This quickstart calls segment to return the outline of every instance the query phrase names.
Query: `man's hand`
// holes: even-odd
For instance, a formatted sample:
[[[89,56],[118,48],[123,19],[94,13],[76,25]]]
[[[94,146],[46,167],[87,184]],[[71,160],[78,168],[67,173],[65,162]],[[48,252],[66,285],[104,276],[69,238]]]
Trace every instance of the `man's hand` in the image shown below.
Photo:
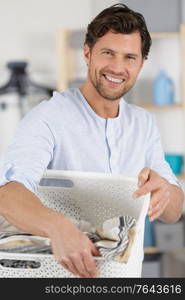
[[[171,186],[169,182],[154,171],[148,168],[143,168],[139,174],[138,179],[138,183],[139,189],[134,192],[133,197],[133,198],[137,198],[148,193],[151,193],[151,197],[148,211],[148,215],[151,222],[152,221],[158,218],[162,215],[170,201],[170,186]]]
[[[93,256],[98,256],[100,255],[97,249],[87,236],[76,227],[69,219],[62,215],[62,222],[60,226],[57,230],[55,229],[51,236],[51,243],[55,258],[63,267],[71,272],[76,275],[83,277],[96,277],[97,273],[95,261]],[[59,224],[61,221],[59,219]]]

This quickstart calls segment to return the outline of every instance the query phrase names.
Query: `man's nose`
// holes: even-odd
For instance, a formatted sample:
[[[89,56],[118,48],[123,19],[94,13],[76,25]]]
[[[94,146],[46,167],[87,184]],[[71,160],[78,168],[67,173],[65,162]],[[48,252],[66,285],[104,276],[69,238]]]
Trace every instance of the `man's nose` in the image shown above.
[[[127,65],[124,59],[119,57],[114,57],[111,62],[110,66],[112,71],[118,75],[120,75],[120,76],[128,73],[128,70]]]

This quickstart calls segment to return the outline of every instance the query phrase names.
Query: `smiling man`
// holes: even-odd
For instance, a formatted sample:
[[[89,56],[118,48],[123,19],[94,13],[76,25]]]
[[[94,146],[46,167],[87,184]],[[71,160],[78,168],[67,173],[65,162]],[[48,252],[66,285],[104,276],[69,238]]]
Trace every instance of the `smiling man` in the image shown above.
[[[93,47],[87,44],[84,47],[84,55],[88,68],[88,77],[85,83],[80,90],[92,108],[95,109],[95,107],[100,108],[98,114],[105,118],[110,117],[114,117],[117,115],[120,98],[131,89],[135,82],[138,74],[143,64],[143,59],[141,51],[141,38],[139,32],[135,32],[128,34],[117,33],[110,29],[106,34],[99,39],[97,41]],[[106,116],[106,106],[108,111]]]
[[[158,218],[166,222],[176,222],[181,216],[184,195],[178,181],[165,161],[158,130],[153,116],[148,112],[134,105],[126,103],[123,97],[133,86],[149,52],[151,41],[143,16],[122,4],[117,4],[102,11],[88,26],[84,47],[84,56],[88,69],[87,79],[80,89],[69,89],[60,93],[55,92],[52,98],[48,101],[44,101],[27,114],[20,124],[13,143],[8,149],[6,158],[0,173],[0,214],[2,219],[25,231],[50,238],[53,252],[57,261],[73,273],[83,277],[96,277],[96,267],[93,255],[100,255],[93,243],[66,217],[62,214],[45,207],[34,193],[46,169],[72,170],[120,174],[138,177],[138,189],[132,196],[136,198],[150,192],[151,196],[150,204],[148,213],[151,221]]]

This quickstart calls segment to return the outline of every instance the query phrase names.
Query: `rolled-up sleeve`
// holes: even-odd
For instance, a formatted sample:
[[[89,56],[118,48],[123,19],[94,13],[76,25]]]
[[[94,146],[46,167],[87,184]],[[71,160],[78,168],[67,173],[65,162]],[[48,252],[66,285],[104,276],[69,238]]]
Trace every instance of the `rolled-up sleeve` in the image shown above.
[[[8,148],[4,160],[1,164],[0,171],[0,186],[4,185],[9,182],[16,181],[22,183],[27,188],[33,192],[36,192],[39,183],[48,165],[53,157],[53,153],[55,145],[55,141],[54,136],[45,116],[39,113],[42,111],[39,109],[29,113],[20,123],[16,132],[16,134],[12,143]]]

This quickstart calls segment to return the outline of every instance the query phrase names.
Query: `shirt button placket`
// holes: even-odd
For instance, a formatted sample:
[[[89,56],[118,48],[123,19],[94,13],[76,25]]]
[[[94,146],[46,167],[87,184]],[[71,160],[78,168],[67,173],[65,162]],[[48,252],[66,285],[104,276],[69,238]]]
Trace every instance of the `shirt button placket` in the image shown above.
[[[109,160],[110,168],[112,173],[114,173],[116,170],[115,166],[116,154],[115,143],[114,126],[114,121],[116,120],[112,120],[111,118],[109,119],[107,119],[107,126],[106,131],[107,141],[110,153]]]

